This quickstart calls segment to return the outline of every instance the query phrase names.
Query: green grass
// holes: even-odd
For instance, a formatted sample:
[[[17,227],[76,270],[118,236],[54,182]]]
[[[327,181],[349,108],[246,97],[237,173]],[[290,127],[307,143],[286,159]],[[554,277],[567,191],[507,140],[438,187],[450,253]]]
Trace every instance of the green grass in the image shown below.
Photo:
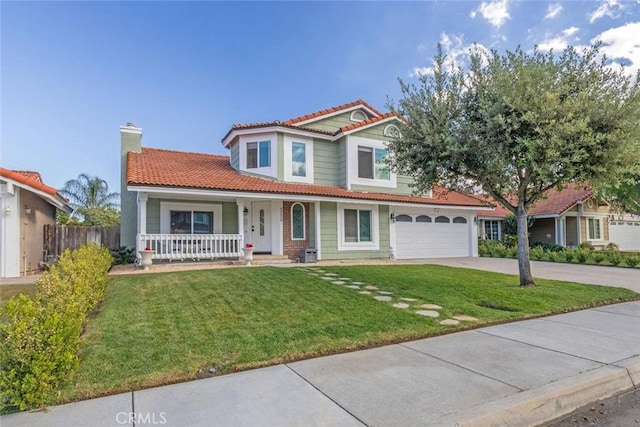
[[[538,279],[536,288],[519,288],[517,277],[493,273],[431,265],[376,266],[323,267],[326,271],[378,286],[380,290],[392,291],[395,303],[401,297],[417,298],[414,304],[433,303],[443,306],[441,317],[436,319],[415,315],[415,308],[402,310],[351,289],[331,284],[298,268],[239,268],[143,275],[113,278],[108,283],[105,300],[95,318],[90,321],[82,346],[80,367],[71,384],[62,394],[61,401],[74,400],[192,379],[214,367],[221,373],[434,335],[454,330],[459,327],[441,326],[438,321],[457,314],[476,316],[484,324],[560,312],[614,302],[637,299],[639,295],[627,290]],[[470,324],[462,322],[460,328]]]

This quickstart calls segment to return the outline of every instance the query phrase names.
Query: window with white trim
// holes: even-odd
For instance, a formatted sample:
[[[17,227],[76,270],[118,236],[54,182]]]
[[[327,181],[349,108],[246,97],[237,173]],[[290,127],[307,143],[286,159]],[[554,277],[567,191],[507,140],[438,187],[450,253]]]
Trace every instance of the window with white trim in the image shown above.
[[[214,212],[171,210],[170,213],[170,234],[213,234]]]
[[[294,203],[291,208],[291,236],[292,240],[305,240],[305,211],[304,206],[300,203]]]
[[[385,161],[389,151],[385,148],[378,148],[363,146],[358,146],[358,177],[360,178],[384,180],[390,180],[390,175],[388,166]]]
[[[271,141],[260,141],[248,142],[246,146],[247,155],[246,158],[246,169],[252,169],[266,167],[271,167]]]
[[[291,145],[292,157],[292,175],[299,177],[306,177],[306,144],[301,142],[297,142],[293,141]]]
[[[379,250],[379,238],[378,233],[379,219],[378,206],[372,205],[348,204],[338,204],[337,215],[338,213],[338,250]]]
[[[390,124],[385,127],[383,131],[383,135],[388,137],[397,138],[401,136],[400,132],[397,126],[393,124]]]
[[[487,240],[499,240],[499,222],[495,220],[484,220],[484,238]]]
[[[372,214],[371,210],[345,209],[344,212],[344,238],[345,242],[372,242]]]
[[[587,218],[587,240],[602,240],[602,222],[600,218]]]
[[[356,122],[358,122],[366,120],[367,118],[366,114],[363,111],[359,110],[354,110],[350,115],[350,120]]]

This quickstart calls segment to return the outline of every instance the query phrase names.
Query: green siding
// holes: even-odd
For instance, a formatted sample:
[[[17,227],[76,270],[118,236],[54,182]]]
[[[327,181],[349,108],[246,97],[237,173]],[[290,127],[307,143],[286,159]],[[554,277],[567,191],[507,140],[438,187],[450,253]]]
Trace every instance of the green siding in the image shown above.
[[[238,207],[236,203],[232,202],[222,202],[222,232],[225,234],[238,234]]]
[[[338,145],[338,169],[337,173],[338,181],[338,185],[345,188],[347,187],[347,149],[346,138],[344,137],[337,141]]]
[[[353,124],[358,122],[351,121],[350,117],[353,111],[350,111],[326,118],[321,118],[316,121],[302,125],[302,127],[317,129],[317,130],[334,132],[343,127],[347,125]],[[368,117],[373,117],[364,110],[360,110]]]
[[[339,156],[339,145],[333,142],[314,139],[313,144],[314,170],[314,183],[318,185],[327,185],[336,186],[340,185],[339,174],[339,167],[340,163]]]
[[[239,144],[235,141],[232,146],[231,144],[230,151],[230,163],[233,168],[237,170],[239,170]]]
[[[413,182],[412,178],[404,176],[397,176],[396,188],[382,187],[359,185],[354,184],[350,188],[355,191],[363,191],[396,194],[411,195],[413,188],[409,185]]]
[[[198,200],[168,199],[149,198],[147,205],[147,233],[152,234],[161,233],[160,218],[160,206],[161,202],[189,203],[220,204],[222,205],[222,233],[227,234],[236,234],[238,229],[237,211],[237,207],[236,203],[232,202],[206,201]]]
[[[379,245],[380,249],[377,251],[338,251],[337,238],[338,234],[337,225],[337,203],[329,202],[321,202],[321,257],[326,260],[333,259],[354,259],[377,258],[388,258],[389,254],[390,239],[389,234],[389,207],[386,205],[379,205],[379,224],[378,228],[379,236]]]
[[[383,132],[385,127],[393,122],[386,122],[379,125],[374,126],[355,132],[351,135],[363,138],[375,139],[385,141],[389,141],[391,137],[384,136]]]

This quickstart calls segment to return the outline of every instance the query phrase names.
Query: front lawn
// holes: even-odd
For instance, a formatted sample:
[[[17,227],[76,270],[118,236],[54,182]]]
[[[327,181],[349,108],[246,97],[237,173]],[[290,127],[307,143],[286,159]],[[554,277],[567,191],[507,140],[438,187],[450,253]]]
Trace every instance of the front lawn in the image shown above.
[[[81,349],[80,367],[71,384],[63,393],[61,401],[74,400],[192,379],[206,375],[211,367],[222,373],[355,349],[429,336],[475,325],[560,312],[603,304],[637,299],[639,295],[628,290],[538,279],[536,288],[520,288],[515,276],[433,265],[363,266],[323,267],[324,273],[307,269],[314,265],[302,265],[298,268],[237,268],[129,276],[110,279],[101,309],[88,326]],[[335,273],[337,278],[344,277],[378,287],[371,295],[360,294],[364,289],[351,289],[320,278],[327,273]],[[442,306],[438,319],[416,315],[417,306],[427,303]],[[462,322],[457,326],[442,326],[438,321],[461,314],[477,317],[479,322]],[[380,291],[392,292],[392,302],[383,302],[372,299]],[[409,303],[409,309],[393,308],[392,303]],[[402,297],[417,301],[400,301]]]

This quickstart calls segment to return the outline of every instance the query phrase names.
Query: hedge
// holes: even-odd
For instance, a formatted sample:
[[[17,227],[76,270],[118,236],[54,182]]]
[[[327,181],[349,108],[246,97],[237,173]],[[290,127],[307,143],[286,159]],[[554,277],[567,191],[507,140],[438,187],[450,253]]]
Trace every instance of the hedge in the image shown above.
[[[0,408],[3,412],[12,408],[23,410],[42,406],[55,401],[57,391],[78,366],[78,353],[82,328],[87,318],[87,313],[96,307],[102,299],[112,259],[108,249],[90,243],[73,252],[66,251],[48,273],[36,281],[36,293],[33,299],[23,295],[12,298],[0,309]]]

